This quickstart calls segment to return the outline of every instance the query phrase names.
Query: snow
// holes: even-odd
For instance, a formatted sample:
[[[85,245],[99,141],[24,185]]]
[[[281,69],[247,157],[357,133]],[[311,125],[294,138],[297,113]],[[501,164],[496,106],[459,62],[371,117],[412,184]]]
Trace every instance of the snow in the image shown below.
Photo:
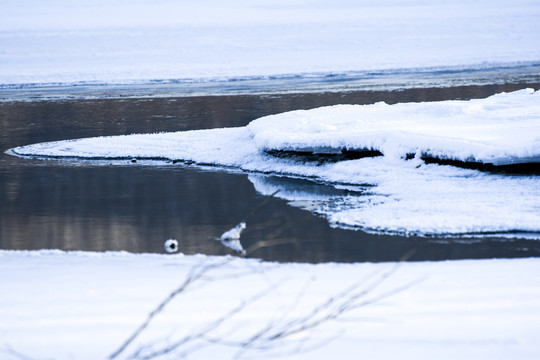
[[[175,239],[169,239],[164,242],[164,250],[169,253],[173,253],[178,251],[178,241]]]
[[[527,89],[513,94],[499,94],[486,99],[470,101],[448,101],[424,103],[407,103],[388,105],[382,102],[368,106],[350,105],[341,105],[268,116],[251,122],[248,127],[258,148],[265,150],[282,150],[339,153],[343,150],[380,150],[385,157],[403,158],[409,153],[418,153],[455,160],[489,163],[500,165],[523,162],[540,162],[540,93]]]
[[[46,251],[0,251],[0,358],[104,359],[111,355],[167,296],[198,271],[209,270],[179,293],[119,357],[127,358],[140,348],[143,355],[191,336],[200,335],[164,358],[177,358],[185,351],[190,359],[265,358],[275,355],[297,359],[415,358],[420,359],[490,358],[535,359],[540,358],[540,259],[472,260],[444,262],[361,264],[280,264],[233,257]],[[5,0],[0,13],[0,89],[63,85],[209,82],[221,79],[309,78],[331,74],[398,73],[512,67],[539,63],[538,29],[540,2],[524,0],[440,1],[407,0],[322,2],[317,0],[227,1],[205,0],[196,2],[99,0],[66,1]],[[343,106],[280,114],[253,122],[249,127],[75,140],[32,145],[11,150],[21,156],[103,160],[107,163],[131,164],[128,159],[181,160],[245,170],[258,192],[287,199],[290,203],[327,218],[332,225],[369,231],[426,235],[483,235],[525,236],[540,240],[540,186],[538,176],[494,174],[424,163],[419,157],[424,154],[499,164],[539,161],[539,93],[526,90],[480,100],[393,105]],[[384,156],[322,164],[272,157],[265,150],[305,150],[335,152],[340,148],[380,150]],[[337,319],[272,343],[269,338],[306,323],[298,320],[327,315],[356,295],[358,307]],[[309,179],[327,187],[298,186],[294,178]],[[239,353],[237,341],[257,340]],[[403,159],[409,152],[418,155],[412,160]],[[316,308],[325,311],[309,317]]]
[[[365,304],[335,320],[324,322],[314,330],[299,334],[262,350],[254,347],[245,352],[241,358],[264,358],[281,353],[292,359],[357,359],[360,352],[365,358],[444,359],[466,358],[515,359],[536,359],[540,354],[540,294],[540,259],[486,260],[467,260],[450,262],[333,264],[277,264],[242,258],[176,254],[172,255],[43,251],[0,251],[0,356],[4,359],[23,358],[9,355],[13,351],[30,358],[83,359],[105,359],[125,341],[155,308],[191,274],[206,266],[210,270],[179,293],[118,358],[124,359],[144,345],[163,346],[197,332],[245,302],[242,310],[224,321],[220,326],[205,333],[207,337],[232,342],[246,338],[269,326],[279,327],[306,314],[351,286],[367,293],[358,299]],[[238,353],[238,348],[201,340],[192,340],[183,350],[193,349],[190,359],[231,358]],[[300,344],[307,352],[295,353]],[[173,353],[163,358],[179,358]]]
[[[253,173],[250,178],[259,192],[268,195],[280,190],[277,196],[288,200],[295,205],[327,218],[331,225],[368,231],[420,235],[479,235],[525,236],[540,239],[540,181],[537,175],[506,175],[425,163],[421,158],[424,154],[448,159],[493,163],[497,165],[525,162],[540,162],[540,91],[525,90],[495,95],[486,99],[399,104],[343,105],[273,115],[254,120],[246,127],[92,138],[36,144],[11,149],[10,153],[21,156],[69,159],[143,159],[180,160],[243,170]],[[323,152],[338,152],[342,149],[363,150],[380,150],[382,156],[326,163],[276,157],[268,154],[267,150],[285,150]],[[308,178],[348,192],[312,194],[309,189],[261,174]],[[406,154],[415,154],[414,159],[406,160]]]
[[[246,223],[242,221],[237,225],[231,229],[227,231],[222,234],[219,240],[226,246],[230,248],[239,253],[245,254],[247,252],[243,248],[240,241],[241,234],[246,228]]]
[[[495,64],[516,65],[540,60],[537,31],[540,15],[540,3],[528,0],[436,1],[410,0],[363,1],[275,0],[244,1],[240,0],[183,2],[168,0],[153,1],[93,0],[69,1],[5,0],[0,13],[0,85],[119,83],[174,79],[188,82],[220,78],[254,78],[287,74],[304,75],[399,69],[469,69],[473,67],[491,67]]]

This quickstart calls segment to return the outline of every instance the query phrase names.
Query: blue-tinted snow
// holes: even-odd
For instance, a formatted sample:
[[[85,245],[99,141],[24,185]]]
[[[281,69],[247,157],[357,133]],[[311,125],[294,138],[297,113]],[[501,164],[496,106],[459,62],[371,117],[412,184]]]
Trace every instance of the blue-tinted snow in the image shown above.
[[[122,0],[36,1],[4,0],[0,17],[0,84],[18,85],[111,83],[122,84],[143,81],[189,79],[249,78],[318,73],[330,74],[390,71],[415,68],[434,69],[462,68],[467,69],[539,61],[538,26],[540,19],[540,3],[528,0],[434,1],[413,0],[359,1],[338,0],[329,2],[315,0],[255,1],[232,0],[225,2],[215,0],[193,1],[126,2]]]

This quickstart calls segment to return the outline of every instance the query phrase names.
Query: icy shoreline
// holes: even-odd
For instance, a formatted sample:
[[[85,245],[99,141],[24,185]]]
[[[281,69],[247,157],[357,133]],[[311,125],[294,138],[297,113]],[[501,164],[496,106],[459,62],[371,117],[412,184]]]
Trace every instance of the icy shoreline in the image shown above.
[[[188,131],[184,132],[101,137],[42,143],[17,147],[9,150],[12,155],[31,157],[94,159],[100,160],[137,158],[187,161],[237,167],[249,170],[259,170],[260,164],[248,165],[263,153],[276,151],[321,154],[338,154],[344,152],[377,152],[389,160],[410,159],[425,156],[451,160],[487,163],[497,166],[540,161],[538,115],[540,111],[540,91],[525,89],[509,93],[496,94],[486,99],[462,101],[445,101],[421,103],[404,103],[389,105],[382,102],[370,105],[337,105],[307,110],[301,110],[266,116],[252,121],[246,127]],[[227,154],[220,149],[231,147],[234,142],[239,148]]]
[[[258,173],[312,178],[332,186],[351,190],[346,196],[310,196],[297,190],[292,192],[275,182],[267,184],[264,176],[251,176],[258,191],[267,195],[282,189],[277,196],[326,218],[334,226],[357,228],[373,232],[429,236],[521,236],[540,238],[540,216],[537,207],[540,200],[539,177],[534,175],[526,176],[495,174],[423,162],[425,154],[443,159],[484,162],[500,165],[540,160],[539,90],[526,89],[511,93],[494,95],[487,99],[387,105],[383,103],[368,105],[340,105],[273,115],[254,120],[246,127],[199,130],[180,132],[92,138],[36,144],[10,149],[11,154],[26,157],[84,160],[119,161],[158,159],[171,162],[206,164]],[[340,153],[343,149],[384,155],[321,163],[310,158],[280,157],[271,155],[271,151],[289,151],[301,153]]]

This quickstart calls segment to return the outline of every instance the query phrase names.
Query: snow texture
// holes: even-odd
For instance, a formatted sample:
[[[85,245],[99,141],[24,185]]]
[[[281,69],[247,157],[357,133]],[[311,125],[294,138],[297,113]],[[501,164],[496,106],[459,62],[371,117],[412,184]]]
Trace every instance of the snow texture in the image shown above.
[[[233,0],[225,2],[214,0],[183,2],[171,0],[152,1],[94,0],[68,1],[4,0],[0,14],[0,85],[123,83],[169,80],[196,81],[220,78],[256,78],[287,74],[341,73],[360,71],[421,68],[433,69],[482,67],[500,63],[508,65],[539,61],[538,28],[540,21],[540,2],[527,0],[455,0],[451,1],[397,0],[373,1],[265,0],[251,1]]]
[[[513,176],[425,163],[421,159],[422,154],[457,160],[493,163],[497,165],[540,161],[540,91],[525,90],[495,95],[486,99],[403,104],[343,105],[273,115],[255,120],[246,127],[92,138],[36,144],[11,149],[11,153],[21,156],[86,159],[149,159],[178,160],[237,168],[251,172],[303,177],[341,189],[348,189],[347,193],[325,195],[315,199],[296,188],[292,192],[286,183],[264,176],[250,176],[257,190],[266,195],[281,189],[277,196],[327,218],[334,226],[359,228],[369,231],[424,235],[494,235],[540,237],[540,180],[538,176]],[[379,150],[383,156],[324,163],[269,155],[268,150],[286,150],[340,153],[341,149],[355,150]],[[414,159],[405,159],[409,153],[415,154]]]
[[[436,359],[538,359],[540,355],[540,301],[540,259],[486,260],[411,263],[395,264],[275,264],[240,258],[224,258],[181,254],[169,255],[44,251],[0,251],[0,359],[105,359],[123,343],[144,320],[149,313],[197,268],[223,263],[177,296],[118,359],[126,359],[144,345],[154,349],[171,344],[187,335],[196,333],[245,302],[245,307],[214,330],[207,330],[205,339],[189,342],[189,359],[235,358],[237,348],[205,340],[218,339],[233,342],[253,335],[262,329],[300,318],[354,284],[368,293],[361,300],[380,299],[345,315],[341,320],[324,323],[313,331],[295,336],[262,350],[248,349],[242,358],[268,358],[272,355],[282,355],[287,359],[357,359],[360,352],[364,358]],[[180,354],[173,352],[162,359],[177,359]],[[256,301],[249,300],[262,291],[263,296]],[[387,280],[368,290],[387,274]]]
[[[540,92],[529,89],[509,94],[499,94],[483,100],[461,101],[447,101],[424,103],[407,103],[388,105],[382,102],[368,106],[352,105],[340,105],[305,111],[297,111],[265,117],[251,122],[248,127],[258,148],[265,150],[281,150],[304,151],[319,153],[339,153],[343,150],[379,150],[385,157],[403,158],[408,154],[424,154],[448,159],[504,165],[523,162],[540,162]]]

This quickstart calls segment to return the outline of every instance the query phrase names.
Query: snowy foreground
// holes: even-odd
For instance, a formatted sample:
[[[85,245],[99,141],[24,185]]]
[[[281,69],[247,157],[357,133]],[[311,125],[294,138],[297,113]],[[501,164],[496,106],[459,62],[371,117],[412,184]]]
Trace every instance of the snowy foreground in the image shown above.
[[[173,255],[135,255],[124,253],[95,253],[48,251],[0,251],[0,359],[19,359],[104,359],[117,350],[167,295],[179,288],[191,274],[206,269],[202,277],[195,280],[174,298],[165,307],[117,358],[126,358],[142,348],[141,357],[177,343],[177,348],[162,359],[177,358],[179,354],[188,354],[190,359],[269,358],[277,354],[296,359],[392,359],[539,359],[540,352],[540,259],[474,260],[445,262],[358,264],[287,264],[267,263],[243,258]],[[322,321],[319,325],[302,331],[300,326],[339,312],[340,305],[347,310],[334,319]],[[279,333],[299,331],[280,338]]]
[[[156,80],[179,80],[185,82],[219,78],[255,78],[279,75],[311,76],[318,74],[339,74],[355,71],[380,71],[400,69],[464,69],[489,67],[498,64],[512,66],[525,62],[539,63],[540,57],[538,42],[538,24],[540,20],[540,2],[527,0],[456,0],[450,1],[396,0],[374,1],[263,0],[255,1],[229,0],[178,1],[68,0],[3,0],[0,15],[0,84],[7,86],[46,84],[102,83],[126,83]]]
[[[105,160],[107,166],[112,160],[125,164],[131,159],[145,160],[158,159],[166,162],[181,161],[230,167],[251,172],[249,178],[260,193],[267,195],[279,190],[277,196],[289,200],[291,204],[325,217],[334,226],[360,228],[367,231],[425,235],[479,236],[486,235],[540,237],[540,177],[536,175],[517,175],[499,174],[426,163],[425,157],[501,165],[525,163],[540,163],[540,91],[526,89],[478,100],[399,104],[343,105],[273,115],[254,120],[246,127],[92,138],[36,144],[11,149],[10,153],[20,156],[65,159]],[[303,155],[307,152],[316,154],[339,155],[343,151],[378,151],[381,156],[321,163]],[[338,191],[322,194],[288,181],[286,177],[300,177],[324,183]]]

